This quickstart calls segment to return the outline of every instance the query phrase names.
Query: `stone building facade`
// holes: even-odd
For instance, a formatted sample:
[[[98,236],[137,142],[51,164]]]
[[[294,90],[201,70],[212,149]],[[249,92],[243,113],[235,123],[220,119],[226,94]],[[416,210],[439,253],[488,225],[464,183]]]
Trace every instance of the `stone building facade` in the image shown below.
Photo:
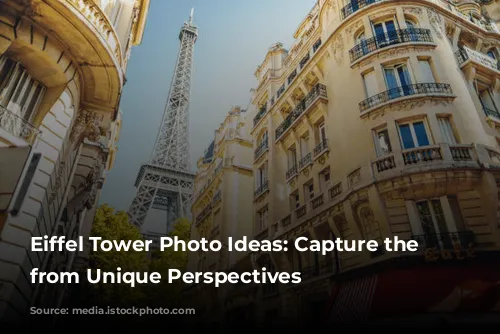
[[[254,209],[252,226],[254,239],[285,239],[292,243],[301,236],[313,239],[376,240],[381,242],[386,238],[420,241],[418,252],[387,252],[381,247],[375,252],[336,252],[323,256],[311,252],[299,253],[290,248],[287,252],[247,254],[250,270],[265,266],[272,271],[302,272],[302,283],[298,285],[243,287],[222,301],[231,319],[271,321],[281,319],[288,322],[364,320],[433,312],[452,316],[456,310],[481,310],[485,315],[499,310],[500,300],[481,300],[498,294],[498,254],[500,243],[499,197],[500,137],[500,54],[499,5],[497,1],[454,1],[432,0],[398,1],[319,0],[294,33],[296,41],[288,51],[279,42],[271,47],[255,73],[258,83],[253,100],[257,112],[252,123],[254,192],[241,195],[253,200]],[[466,290],[476,292],[476,305],[463,295]]]
[[[43,271],[59,272],[77,270],[79,265],[84,265],[89,253],[36,252],[30,252],[31,236],[64,236],[70,240],[79,235],[86,237],[90,231],[102,184],[108,171],[113,167],[121,125],[120,99],[131,48],[141,43],[149,6],[149,0],[0,0],[0,262],[0,321],[18,322],[24,319],[29,306],[58,307],[64,300],[69,285],[43,285],[31,284],[30,273],[33,267]]]
[[[254,109],[244,110],[237,106],[231,109],[220,126],[215,132],[215,137],[207,149],[204,156],[199,159],[197,164],[198,170],[195,177],[194,196],[192,208],[193,223],[191,230],[191,239],[198,240],[202,239],[226,241],[229,236],[240,238],[244,236],[251,238],[253,232],[251,228],[252,216],[252,208],[245,194],[251,193],[253,188],[252,166],[253,156],[252,143],[250,135],[252,118],[255,113]],[[236,266],[247,254],[229,252],[224,242],[221,252],[189,252],[188,257],[188,263],[187,270],[192,272],[203,271],[223,271]],[[208,313],[212,320],[223,319],[224,315],[222,306],[220,302],[226,298],[227,289],[220,289],[205,285],[192,285],[186,292],[188,303],[197,304],[197,310],[216,310]]]

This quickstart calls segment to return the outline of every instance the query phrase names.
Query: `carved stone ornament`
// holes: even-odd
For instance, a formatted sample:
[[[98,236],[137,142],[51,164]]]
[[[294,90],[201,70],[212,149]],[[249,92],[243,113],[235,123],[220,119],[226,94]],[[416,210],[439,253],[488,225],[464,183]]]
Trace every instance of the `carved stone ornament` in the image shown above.
[[[437,36],[441,39],[443,37],[443,33],[441,28],[442,22],[442,21],[441,17],[437,14],[435,10],[430,8],[427,8],[427,14],[430,23]]]
[[[346,29],[347,36],[351,39],[353,39],[355,38],[354,34],[364,25],[363,20],[358,20],[355,22]]]
[[[404,7],[403,10],[404,13],[407,14],[413,15],[419,17],[422,15],[422,9],[418,7]]]
[[[369,55],[367,59],[360,62],[358,66],[363,67],[372,64],[373,59],[384,60],[389,58],[393,58],[405,55],[416,52],[424,52],[428,51],[435,46],[420,46],[416,47],[408,46],[397,47],[397,46],[390,49],[381,49],[379,53],[371,57]]]
[[[332,50],[334,58],[338,65],[341,65],[344,57],[344,45],[342,36],[339,34],[336,38],[332,44]]]
[[[76,120],[74,125],[69,139],[73,142],[78,139],[81,139],[85,137],[92,141],[96,142],[100,139],[101,131],[99,127],[99,116],[93,111],[85,110],[81,110]]]
[[[453,99],[453,97],[445,98],[434,98],[430,97],[425,99],[415,100],[411,100],[401,101],[397,103],[391,104],[384,107],[371,113],[370,114],[370,119],[375,120],[380,117],[384,116],[386,112],[391,112],[406,111],[421,107],[427,105],[434,106],[438,106],[440,105],[445,106],[449,104]]]

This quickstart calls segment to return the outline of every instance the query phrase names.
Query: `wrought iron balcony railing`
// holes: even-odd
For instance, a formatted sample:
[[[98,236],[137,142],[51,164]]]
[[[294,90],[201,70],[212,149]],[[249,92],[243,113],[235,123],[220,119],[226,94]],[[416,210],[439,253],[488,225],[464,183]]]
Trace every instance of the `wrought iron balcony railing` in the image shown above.
[[[483,109],[486,115],[492,117],[499,119],[500,119],[500,112],[498,110],[485,107],[483,107]]]
[[[350,2],[345,6],[341,9],[341,14],[342,20],[353,14],[359,10],[371,4],[376,3],[381,1],[383,0],[353,0]]]
[[[493,58],[489,56],[471,49],[466,47],[462,47],[457,51],[455,53],[459,66],[463,66],[467,61],[472,61],[478,63],[483,66],[491,69],[496,71],[500,71],[500,62]]]
[[[456,232],[433,234],[426,234],[422,235],[412,236],[412,239],[417,241],[419,246],[418,249],[423,250],[428,248],[447,249],[452,250],[458,247],[464,249],[470,246],[475,244],[475,234],[471,231],[459,231],[461,232]]]
[[[312,163],[312,153],[308,153],[300,160],[299,165],[299,169],[303,169],[304,168],[310,164]]]
[[[286,176],[286,180],[288,180],[292,178],[293,176],[297,175],[298,172],[297,165],[294,165],[287,171]]]
[[[267,179],[264,183],[257,188],[254,192],[254,196],[257,197],[259,196],[269,189],[268,186],[269,186],[268,181]]]
[[[430,29],[414,28],[402,29],[389,32],[364,40],[355,45],[349,52],[351,63],[377,50],[389,47],[390,46],[405,43],[432,43],[433,41]]]
[[[373,96],[359,103],[360,112],[363,112],[372,108],[378,105],[383,104],[390,101],[398,98],[410,96],[415,95],[430,95],[435,94],[452,95],[453,93],[450,84],[440,83],[419,83],[417,84],[407,85],[391,89]]]
[[[268,139],[264,139],[259,145],[255,151],[254,154],[254,160],[257,160],[268,148]]]
[[[262,119],[267,112],[267,106],[264,106],[260,108],[258,113],[257,114],[254,118],[254,127],[256,126],[258,122]]]
[[[0,127],[9,133],[17,137],[22,139],[32,146],[36,138],[40,133],[38,129],[20,116],[14,113],[2,106],[0,106]]]
[[[295,108],[287,117],[278,127],[275,132],[277,140],[288,130],[295,120],[299,118],[307,109],[318,97],[322,97],[327,98],[326,87],[325,85],[318,83],[313,88],[302,101],[299,102]]]
[[[217,191],[213,198],[212,203],[212,205],[214,205],[220,202],[222,198],[222,195],[220,190],[218,191]]]
[[[328,150],[328,141],[327,139],[323,139],[314,149],[314,157],[316,157],[320,155],[322,153]]]

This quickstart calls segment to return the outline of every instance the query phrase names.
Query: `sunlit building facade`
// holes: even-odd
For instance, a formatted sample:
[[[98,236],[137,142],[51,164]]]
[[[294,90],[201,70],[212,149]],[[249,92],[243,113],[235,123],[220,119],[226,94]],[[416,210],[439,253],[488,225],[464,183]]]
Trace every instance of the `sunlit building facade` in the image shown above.
[[[252,122],[254,190],[241,196],[253,199],[252,237],[259,240],[280,238],[291,242],[302,236],[312,239],[377,240],[380,244],[386,238],[419,241],[418,252],[395,251],[387,253],[382,246],[375,252],[332,252],[324,256],[311,252],[298,253],[291,246],[286,253],[248,254],[256,270],[264,266],[271,271],[302,272],[302,283],[295,285],[260,286],[256,289],[242,289],[238,297],[242,312],[230,314],[232,320],[274,321],[285,318],[289,323],[311,321],[360,321],[378,317],[405,317],[416,313],[427,314],[426,320],[434,321],[432,314],[444,314],[452,319],[454,311],[479,311],[488,314],[499,310],[499,300],[486,300],[497,292],[494,282],[500,281],[497,256],[500,244],[499,205],[500,130],[499,7],[497,1],[376,1],[319,0],[295,32],[296,41],[287,51],[280,42],[271,47],[255,74],[259,83],[253,99],[257,112]],[[474,292],[476,304],[466,297],[466,290]]]
[[[75,239],[79,234],[85,238],[89,235],[101,188],[107,172],[113,167],[121,125],[120,99],[131,49],[141,42],[149,6],[149,0],[64,0],[32,1],[0,0],[0,322],[18,322],[24,319],[30,306],[57,307],[64,302],[69,285],[61,284],[31,284],[30,273],[33,268],[48,272],[73,271],[86,264],[88,249],[83,253],[48,252],[30,252],[31,237],[50,235]]]
[[[251,193],[253,188],[252,166],[253,158],[252,142],[250,134],[252,117],[256,114],[253,109],[245,110],[237,106],[229,111],[221,125],[215,132],[215,137],[206,150],[205,155],[199,159],[197,165],[198,169],[195,179],[192,213],[193,220],[191,230],[191,239],[198,240],[202,239],[223,241],[223,249],[219,252],[189,252],[187,270],[192,272],[207,271],[213,272],[229,270],[243,261],[247,254],[235,252],[228,252],[225,241],[231,236],[235,238],[252,237],[252,207],[249,203],[246,194]],[[225,307],[222,303],[230,287],[216,288],[208,285],[198,284],[190,287],[185,291],[188,302],[193,308],[196,304],[197,314],[201,314],[208,310],[213,311],[205,313],[213,319],[223,319]]]

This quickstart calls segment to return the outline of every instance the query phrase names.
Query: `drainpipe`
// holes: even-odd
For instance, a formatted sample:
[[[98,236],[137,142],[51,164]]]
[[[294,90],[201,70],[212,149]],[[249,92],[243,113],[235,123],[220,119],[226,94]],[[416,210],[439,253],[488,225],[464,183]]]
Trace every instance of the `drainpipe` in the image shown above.
[[[82,150],[83,144],[82,142],[79,146],[78,151],[75,157],[75,162],[70,175],[71,175],[66,186],[66,189],[61,203],[65,203],[67,200],[75,172],[78,165],[77,162]],[[59,221],[64,211],[66,205],[62,205],[59,209],[56,218],[55,223],[50,234],[51,237],[56,233]],[[30,303],[30,307],[34,306],[34,303],[38,294],[40,287],[40,283],[37,283],[35,290],[32,295]],[[42,264],[39,269],[43,270],[47,265],[48,260],[51,252],[49,250],[45,256]]]

